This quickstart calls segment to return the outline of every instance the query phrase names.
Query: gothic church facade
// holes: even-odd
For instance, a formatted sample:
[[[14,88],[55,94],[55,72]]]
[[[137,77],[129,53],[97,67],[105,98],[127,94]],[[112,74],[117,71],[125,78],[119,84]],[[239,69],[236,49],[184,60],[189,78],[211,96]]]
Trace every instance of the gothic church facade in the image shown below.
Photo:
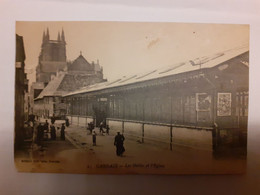
[[[58,34],[57,40],[50,40],[49,29],[47,29],[46,34],[44,30],[43,35],[41,49],[38,65],[36,69],[36,83],[33,83],[32,88],[34,88],[31,93],[33,100],[32,104],[33,109],[32,113],[44,118],[48,118],[54,116],[56,117],[65,115],[66,111],[66,108],[62,100],[62,95],[89,85],[106,81],[103,77],[103,68],[99,64],[99,60],[96,62],[92,61],[91,63],[86,60],[80,51],[80,54],[75,60],[71,61],[67,61],[66,50],[66,44],[64,31]],[[41,90],[38,86],[42,86]]]
[[[67,66],[66,48],[66,44],[65,37],[63,29],[61,34],[61,36],[59,32],[58,35],[57,40],[50,40],[49,29],[47,29],[47,32],[44,31],[42,40],[41,51],[39,57],[39,61],[38,65],[36,69],[36,82],[43,82],[45,86],[47,85],[53,76],[55,76],[58,71],[65,70]]]

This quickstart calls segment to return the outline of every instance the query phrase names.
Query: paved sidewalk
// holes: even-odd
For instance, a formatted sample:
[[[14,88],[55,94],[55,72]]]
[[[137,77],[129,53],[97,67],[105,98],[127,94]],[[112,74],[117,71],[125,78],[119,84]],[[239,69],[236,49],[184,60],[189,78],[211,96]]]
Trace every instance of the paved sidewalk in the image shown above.
[[[66,134],[65,135],[66,137],[76,148],[86,150],[90,150],[94,152],[97,157],[98,158],[103,159],[105,155],[106,160],[110,161],[111,159],[112,161],[116,158],[118,158],[116,155],[116,148],[114,145],[114,135],[107,135],[106,133],[100,134],[98,127],[94,129],[97,135],[96,136],[96,146],[93,146],[92,137],[93,136],[89,133],[91,132],[85,128],[76,126],[70,126],[65,129]],[[126,140],[125,143],[126,146],[130,144],[132,142]]]
[[[75,126],[66,127],[66,138],[76,147],[81,150],[92,153],[91,161],[92,163],[107,164],[116,164],[124,166],[136,166],[135,171],[139,170],[140,173],[147,173],[152,171],[154,173],[166,173],[173,172],[178,174],[188,173],[211,174],[215,173],[236,172],[243,169],[245,165],[245,159],[226,159],[216,160],[210,151],[205,151],[179,146],[174,146],[172,151],[164,148],[159,145],[148,143],[141,143],[134,139],[130,139],[126,137],[124,144],[126,151],[123,158],[116,156],[116,148],[114,145],[114,135],[100,135],[97,127],[95,130],[97,134],[96,140],[97,146],[92,146],[92,136],[86,128]],[[144,169],[144,166],[148,164],[158,166],[152,170]],[[128,168],[123,170],[128,171]],[[88,162],[87,158],[85,162]]]
[[[110,174],[135,173],[169,174],[173,173],[178,174],[192,174],[239,173],[246,165],[245,159],[233,158],[216,160],[210,151],[205,151],[174,145],[172,151],[160,145],[145,142],[140,144],[137,139],[125,136],[124,146],[126,150],[122,158],[116,155],[116,148],[114,145],[114,135],[100,135],[97,127],[95,130],[97,134],[96,139],[96,147],[92,143],[92,136],[86,128],[71,125],[65,129],[66,140],[62,141],[59,137],[60,133],[60,129],[58,129],[64,121],[60,120],[55,122],[57,133],[57,141],[43,141],[44,145],[43,150],[36,150],[27,157],[23,156],[16,158],[16,164],[22,171],[43,172],[78,173]],[[27,162],[21,162],[21,160],[32,160]]]

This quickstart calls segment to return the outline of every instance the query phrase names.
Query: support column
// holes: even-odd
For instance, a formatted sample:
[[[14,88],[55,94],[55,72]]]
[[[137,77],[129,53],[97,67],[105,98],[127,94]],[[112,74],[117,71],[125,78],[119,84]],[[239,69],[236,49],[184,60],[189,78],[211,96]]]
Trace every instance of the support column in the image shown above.
[[[143,108],[143,114],[142,119],[143,117],[142,130],[142,143],[144,143],[144,127],[145,113],[145,96],[143,96],[143,100],[142,104]]]
[[[173,128],[171,124],[170,129],[170,150],[172,150],[172,144],[173,146],[172,141],[172,136],[173,138],[172,134],[173,136],[172,132],[172,128]]]
[[[122,121],[122,135],[124,132],[124,118]]]
[[[172,98],[173,90],[171,89],[173,89],[170,85],[170,90],[167,91],[170,91],[170,108],[171,106],[170,111],[170,118],[171,116],[170,121],[171,124],[170,129],[170,149],[172,152],[172,147],[173,143],[172,145],[173,138],[173,134],[172,129],[173,128],[172,124],[173,118],[172,120],[173,115],[172,111],[173,113],[172,106]]]
[[[123,95],[122,99],[123,97],[123,114],[122,127],[122,133],[124,133],[124,125],[125,121],[124,123],[125,117],[125,96]]]
[[[144,143],[144,123],[142,123],[142,143]]]

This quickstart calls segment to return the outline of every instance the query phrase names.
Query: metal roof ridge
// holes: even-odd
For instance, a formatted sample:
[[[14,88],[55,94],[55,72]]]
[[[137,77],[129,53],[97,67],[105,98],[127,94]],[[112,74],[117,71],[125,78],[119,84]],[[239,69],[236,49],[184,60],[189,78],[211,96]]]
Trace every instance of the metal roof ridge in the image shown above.
[[[146,71],[144,72],[139,74],[135,77],[133,82],[129,83],[120,82],[127,78],[131,77],[129,76],[124,76],[120,78],[114,80],[110,82],[103,82],[108,84],[104,85],[109,87],[106,88],[111,88],[118,87],[130,84],[138,83],[147,81],[159,78],[168,77],[166,76],[176,75],[173,73],[169,75],[163,75],[164,73],[160,73],[159,70],[161,69],[165,69],[165,67],[162,68],[148,71]],[[232,54],[233,51],[238,51],[242,49],[246,49],[246,51],[238,52],[231,56],[226,56],[229,57],[231,58],[225,59],[222,60],[226,60],[226,61],[244,53],[248,51],[249,51],[249,47],[245,45],[241,46],[240,46],[223,51],[219,51],[207,56],[203,56],[204,58],[208,58],[210,59],[202,64],[206,64],[212,61],[227,55],[225,54],[230,53]],[[192,60],[185,60],[185,61],[177,63],[175,64],[179,64],[179,66],[170,68],[170,66],[166,67],[170,69],[172,70],[170,70],[165,72],[165,73],[168,72],[175,70],[185,65],[189,65],[188,64],[192,66],[191,62],[190,61]],[[95,90],[92,89],[96,86],[94,85],[93,87],[83,90],[83,89],[75,91],[72,93],[67,94],[64,96],[68,96],[77,94],[82,93],[95,91]],[[155,73],[156,72],[159,74],[157,75],[162,74],[158,77],[154,77],[146,79],[143,80],[143,78]],[[104,89],[105,88],[97,88],[96,91]],[[215,57],[214,56],[218,54],[222,54],[222,55]],[[199,57],[194,59],[193,60],[202,58],[203,57]],[[195,71],[193,70],[189,70],[186,72]],[[117,84],[119,83],[119,85],[112,85],[114,84],[118,83]],[[208,67],[206,67],[201,68],[204,69]],[[111,85],[113,86],[108,86]]]

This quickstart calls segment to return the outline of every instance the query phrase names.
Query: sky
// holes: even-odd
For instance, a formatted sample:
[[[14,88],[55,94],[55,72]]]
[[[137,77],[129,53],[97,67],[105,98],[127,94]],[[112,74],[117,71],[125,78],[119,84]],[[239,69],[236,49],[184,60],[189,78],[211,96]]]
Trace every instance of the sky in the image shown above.
[[[182,23],[120,22],[34,22],[18,21],[16,24],[16,33],[24,38],[24,44],[26,56],[25,67],[30,83],[35,81],[35,69],[38,63],[38,57],[40,53],[42,40],[43,31],[49,28],[50,40],[57,40],[58,32],[64,30],[66,43],[67,60],[74,61],[81,53],[90,62],[99,60],[100,65],[103,67],[104,78],[111,80],[119,78],[126,75],[129,75],[168,66],[176,63],[212,54],[244,45],[249,45],[249,25],[229,24],[206,24]]]

